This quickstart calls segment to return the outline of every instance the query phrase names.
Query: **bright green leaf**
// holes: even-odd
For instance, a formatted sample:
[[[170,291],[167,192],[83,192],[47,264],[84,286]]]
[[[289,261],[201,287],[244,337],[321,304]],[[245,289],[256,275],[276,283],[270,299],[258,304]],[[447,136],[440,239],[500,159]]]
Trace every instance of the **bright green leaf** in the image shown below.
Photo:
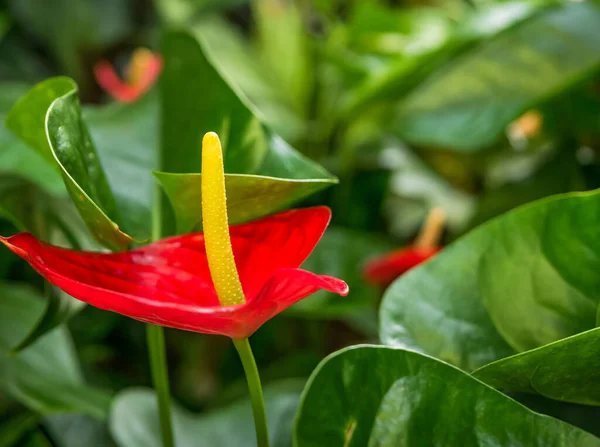
[[[600,211],[600,191],[587,193],[575,193],[551,197],[517,209],[486,223],[445,249],[440,255],[403,276],[388,289],[381,307],[381,338],[386,344],[413,347],[466,369],[473,369],[513,353],[508,344],[518,351],[533,349],[594,327],[600,282],[597,273],[600,268],[600,236],[596,228]]]
[[[228,215],[230,224],[241,223],[265,216],[279,210],[334,183],[334,180],[305,180],[285,179],[254,175],[234,174],[226,174],[225,179],[227,198]],[[202,207],[201,174],[173,174],[161,172],[155,174],[170,200],[175,212],[177,220],[177,233],[186,233],[199,230],[202,225]]]
[[[600,328],[592,330],[528,351],[486,365],[473,372],[474,376],[494,387],[504,391],[533,393],[557,400],[588,405],[600,405]]]
[[[131,238],[120,230],[114,222],[117,212],[114,199],[85,124],[82,120],[76,85],[70,78],[59,77],[47,80],[37,85],[18,101],[8,115],[6,121],[7,127],[40,153],[53,166],[60,172],[71,197],[91,232],[100,243],[114,249],[123,249],[131,242]]]
[[[565,4],[515,26],[478,46],[440,69],[410,94],[397,110],[392,126],[402,138],[414,143],[471,151],[492,145],[501,135],[508,124],[526,110],[561,93],[576,83],[592,75],[600,65],[600,52],[596,51],[600,44],[600,8],[592,2]]]
[[[175,441],[178,447],[239,446],[255,446],[254,425],[249,401],[245,400],[204,415],[194,415],[176,405],[172,408]],[[144,389],[130,389],[122,392],[115,398],[110,413],[110,430],[120,447],[161,447],[161,441],[156,398],[152,391]],[[291,447],[291,433],[292,423],[298,403],[302,382],[287,381],[265,387],[264,393],[271,445],[275,447]]]
[[[305,447],[331,445],[350,447],[355,446],[441,446],[446,447],[497,446],[560,447],[599,446],[600,440],[582,430],[555,419],[537,414],[467,374],[445,363],[414,352],[386,347],[365,345],[346,348],[331,355],[322,362],[313,373],[303,393],[294,431],[295,447]]]

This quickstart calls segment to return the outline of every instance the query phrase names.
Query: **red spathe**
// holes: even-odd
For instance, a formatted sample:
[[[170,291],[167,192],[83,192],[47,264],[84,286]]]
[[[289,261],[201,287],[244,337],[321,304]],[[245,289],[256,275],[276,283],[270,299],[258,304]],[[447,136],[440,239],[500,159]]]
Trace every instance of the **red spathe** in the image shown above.
[[[340,279],[315,274],[298,268],[313,250],[329,223],[331,212],[325,206],[283,212],[250,223],[230,226],[231,241],[237,268],[246,299],[244,304],[224,307],[220,306],[212,281],[207,261],[203,233],[198,233],[168,238],[127,252],[107,254],[63,249],[44,243],[28,233],[21,233],[11,237],[1,239],[9,249],[27,261],[33,268],[50,282],[75,298],[99,308],[119,313],[144,322],[196,332],[224,335],[233,338],[247,338],[268,320],[298,301],[319,290],[323,289],[345,296],[348,292],[348,285]]]

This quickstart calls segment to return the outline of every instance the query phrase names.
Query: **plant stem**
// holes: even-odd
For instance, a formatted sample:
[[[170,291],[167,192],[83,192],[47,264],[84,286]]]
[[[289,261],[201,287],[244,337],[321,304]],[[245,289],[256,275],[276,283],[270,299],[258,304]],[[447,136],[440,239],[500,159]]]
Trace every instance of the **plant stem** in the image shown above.
[[[267,422],[261,383],[258,370],[248,338],[242,339],[233,339],[233,342],[239,354],[245,373],[249,391],[254,419],[257,443],[258,447],[269,447]]]
[[[146,326],[147,340],[154,388],[157,394],[162,441],[163,447],[175,447],[172,427],[170,398],[168,372],[166,365],[166,353],[163,327],[149,324]]]
[[[175,447],[172,425],[168,371],[166,357],[166,353],[164,331],[163,327],[150,324],[146,324],[146,331],[147,341],[153,384],[157,396],[162,442],[163,447]],[[162,197],[159,188],[156,188],[155,192],[152,227],[152,240],[156,241],[160,239],[162,235],[162,222],[161,203]]]

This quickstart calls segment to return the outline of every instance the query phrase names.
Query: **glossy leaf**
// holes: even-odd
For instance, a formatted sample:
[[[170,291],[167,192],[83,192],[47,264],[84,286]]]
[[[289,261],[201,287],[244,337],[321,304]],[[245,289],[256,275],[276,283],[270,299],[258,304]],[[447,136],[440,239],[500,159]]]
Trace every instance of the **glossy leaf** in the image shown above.
[[[329,445],[358,446],[442,446],[446,447],[497,446],[592,446],[600,446],[600,440],[584,431],[558,420],[532,412],[515,401],[452,366],[414,352],[386,347],[365,345],[347,348],[330,355],[314,371],[303,393],[294,431],[295,447],[305,447]]]
[[[341,228],[332,227],[328,229],[314,251],[304,263],[302,267],[308,270],[347,279],[350,290],[348,296],[343,298],[327,292],[319,292],[292,306],[287,314],[317,318],[336,318],[364,314],[368,308],[374,308],[381,293],[379,289],[366,284],[362,276],[362,269],[366,261],[371,257],[393,250],[394,246],[390,241],[380,238]]]
[[[175,441],[178,447],[239,446],[255,446],[254,425],[249,401],[245,400],[203,415],[195,415],[176,405],[172,408]],[[118,394],[112,405],[109,421],[111,432],[120,447],[161,447],[161,441],[156,398],[152,391],[144,389],[129,389]],[[303,382],[287,381],[265,387],[264,393],[271,445],[275,447],[291,446],[291,428]]]
[[[283,209],[295,202],[332,184],[334,180],[307,180],[285,179],[254,175],[234,174],[226,174],[225,178],[229,223],[234,224],[249,221]],[[202,209],[201,174],[175,174],[156,172],[155,174],[170,200],[175,212],[177,220],[177,233],[185,233],[200,230],[202,225]]]
[[[551,197],[519,208],[484,224],[454,243],[433,259],[403,276],[387,290],[381,308],[381,339],[387,344],[418,349],[466,369],[473,369],[513,353],[509,345],[518,351],[532,349],[594,327],[599,287],[597,271],[600,267],[600,237],[597,231],[597,223],[600,210],[600,191],[586,193],[575,193]]]
[[[321,167],[296,152],[279,137],[264,127],[255,108],[234,83],[230,82],[228,77],[219,71],[220,67],[213,62],[214,54],[207,49],[200,31],[197,37],[188,32],[174,31],[167,33],[163,39],[162,52],[165,66],[161,80],[161,107],[162,122],[161,145],[161,170],[174,173],[191,173],[200,171],[200,140],[207,131],[217,131],[223,144],[225,169],[229,173],[244,173],[265,175],[282,178],[331,179],[331,175]]]
[[[7,127],[40,153],[53,166],[60,172],[71,197],[91,232],[100,243],[114,249],[123,249],[131,242],[131,238],[122,232],[114,221],[117,211],[113,196],[99,161],[88,131],[82,120],[76,85],[68,78],[61,77],[49,79],[37,85],[16,103],[6,119]]]
[[[473,372],[474,376],[494,387],[509,392],[524,392],[537,394],[557,400],[588,405],[600,405],[600,329],[596,328],[535,349],[502,359],[482,367]]]
[[[530,107],[553,97],[594,73],[600,65],[600,53],[596,50],[600,44],[600,8],[592,1],[576,4],[565,4],[515,26],[478,46],[440,69],[410,94],[397,110],[392,126],[402,138],[414,143],[471,151],[492,145],[501,135],[507,125]]]
[[[44,414],[62,412],[82,413],[97,418],[104,418],[108,408],[109,396],[104,393],[84,385],[82,375],[71,340],[65,328],[56,329],[19,354],[13,354],[8,351],[25,336],[27,329],[33,325],[43,312],[43,303],[32,289],[22,285],[5,283],[1,285],[2,295],[0,302],[0,385],[15,398],[31,409]]]

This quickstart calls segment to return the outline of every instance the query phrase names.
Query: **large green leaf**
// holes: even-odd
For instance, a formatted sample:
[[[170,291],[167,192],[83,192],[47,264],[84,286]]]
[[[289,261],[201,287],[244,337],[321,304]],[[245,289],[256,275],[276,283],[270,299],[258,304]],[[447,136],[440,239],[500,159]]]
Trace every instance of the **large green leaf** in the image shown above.
[[[600,53],[596,50],[600,44],[600,8],[593,2],[584,2],[577,4],[565,4],[515,26],[480,45],[443,67],[411,93],[399,107],[391,124],[402,138],[415,143],[453,148],[459,150],[475,150],[491,145],[500,137],[506,125],[526,110],[561,93],[574,84],[592,75],[600,65]]]
[[[88,387],[83,383],[82,374],[68,332],[63,328],[55,329],[30,347],[17,354],[13,354],[8,351],[26,335],[26,331],[39,319],[44,310],[44,306],[34,290],[24,285],[4,283],[0,286],[2,293],[0,305],[0,385],[15,398],[31,409],[44,414],[65,412],[82,413],[97,418],[105,418],[110,398],[104,393]]]
[[[173,407],[173,422],[175,439],[178,447],[233,446],[255,446],[254,425],[249,401],[243,401],[204,415],[194,415],[177,406]],[[161,441],[156,398],[152,391],[144,389],[130,389],[122,392],[115,398],[110,413],[110,429],[118,445],[122,447],[161,447]],[[293,418],[298,404],[302,383],[297,381],[287,381],[265,387],[264,393],[271,445],[275,447],[291,446],[291,431]]]
[[[171,31],[164,36],[162,49],[165,65],[161,81],[162,126],[161,141],[161,170],[174,173],[188,173],[199,172],[201,167],[201,139],[207,131],[217,131],[223,143],[225,172],[265,175],[282,178],[331,179],[331,175],[322,168],[296,152],[279,137],[264,127],[255,108],[236,85],[230,81],[226,74],[220,72],[218,64],[213,63],[214,55],[206,49],[201,32],[197,31],[198,37],[184,31]]]
[[[291,204],[334,183],[333,179],[311,180],[284,179],[264,176],[238,174],[226,174],[225,179],[227,198],[228,215],[230,224],[241,223],[261,217],[282,209]],[[186,233],[199,229],[202,225],[202,209],[201,174],[173,174],[161,172],[154,173],[170,200],[176,215],[178,233]]]
[[[310,378],[302,397],[294,432],[295,446],[304,447],[330,445],[350,446],[430,446],[451,447],[492,446],[596,446],[600,445],[599,439],[584,431],[558,420],[535,413],[490,387],[448,364],[414,352],[379,346],[355,346],[333,353],[319,365]]]
[[[232,89],[216,70],[203,50],[198,40],[191,34],[181,31],[166,32],[163,38],[161,51],[164,59],[164,68],[161,79],[161,145],[162,151],[161,170],[178,173],[199,172],[201,165],[201,141],[204,134],[209,131],[216,131],[220,136],[223,144],[225,168],[227,172],[252,173],[256,171],[267,150],[268,145],[263,127],[247,105]]]
[[[59,77],[47,80],[37,85],[15,104],[6,119],[7,127],[40,153],[46,160],[60,172],[71,197],[91,232],[100,243],[114,249],[123,249],[131,242],[131,238],[120,230],[114,221],[117,216],[117,208],[86,126],[82,120],[76,85],[70,78]]]
[[[486,365],[473,372],[474,376],[494,387],[505,391],[535,393],[552,399],[589,405],[600,405],[600,329],[596,328],[586,332],[528,351]]]
[[[289,309],[288,314],[319,318],[336,318],[364,313],[366,308],[374,308],[381,293],[379,289],[365,283],[362,277],[362,269],[368,258],[390,251],[395,247],[389,240],[366,234],[341,228],[331,227],[326,232],[321,240],[309,257],[303,264],[302,268],[312,272],[342,278],[348,283],[350,290],[348,296],[343,297],[324,291],[320,291],[297,303]]]
[[[600,235],[597,224],[600,213],[600,191],[586,193],[574,193],[551,197],[519,208],[484,224],[450,246],[434,259],[404,275],[387,290],[381,309],[381,339],[387,344],[414,347],[466,369],[472,369],[513,353],[509,345],[518,351],[532,349],[594,327],[600,280],[597,274],[600,268]]]

